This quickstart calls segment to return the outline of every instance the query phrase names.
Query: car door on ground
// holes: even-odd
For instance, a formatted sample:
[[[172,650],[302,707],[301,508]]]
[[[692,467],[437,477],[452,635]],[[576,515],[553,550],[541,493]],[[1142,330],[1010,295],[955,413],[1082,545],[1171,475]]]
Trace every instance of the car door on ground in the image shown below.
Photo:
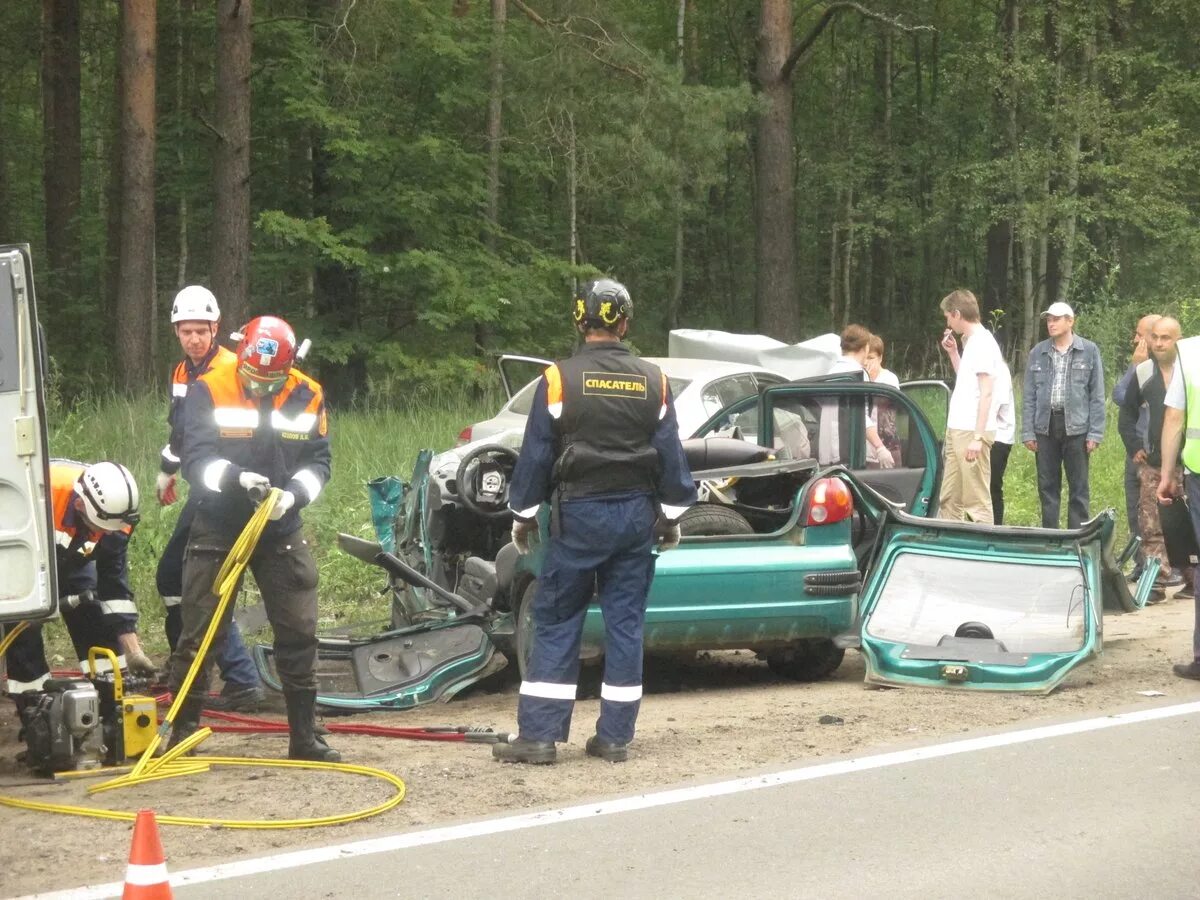
[[[38,322],[28,247],[22,246],[0,246],[0,420],[9,439],[0,442],[0,624],[44,618],[55,612],[57,595],[52,522],[47,492],[49,456],[43,390],[43,347]]]

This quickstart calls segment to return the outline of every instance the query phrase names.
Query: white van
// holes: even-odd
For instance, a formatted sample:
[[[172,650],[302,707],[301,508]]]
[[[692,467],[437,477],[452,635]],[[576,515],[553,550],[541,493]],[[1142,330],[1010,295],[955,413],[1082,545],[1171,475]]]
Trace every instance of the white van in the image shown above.
[[[37,315],[29,249],[27,245],[0,245],[0,625],[52,617],[57,611],[57,589],[52,513],[48,493],[49,479],[48,468],[49,456],[43,378],[46,369],[45,346]],[[0,657],[0,688],[4,687],[4,664]]]

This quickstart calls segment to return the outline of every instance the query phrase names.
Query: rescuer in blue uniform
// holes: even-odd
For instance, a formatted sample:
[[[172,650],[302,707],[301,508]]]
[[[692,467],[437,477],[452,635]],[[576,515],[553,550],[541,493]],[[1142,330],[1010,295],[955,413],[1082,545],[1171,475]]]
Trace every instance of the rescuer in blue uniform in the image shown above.
[[[663,551],[679,545],[679,519],[697,495],[681,442],[667,379],[658,367],[638,358],[624,344],[633,305],[626,287],[609,278],[587,283],[575,299],[574,319],[583,341],[574,356],[547,368],[536,390],[510,492],[514,545],[526,554],[541,503],[552,503],[550,538],[533,603],[535,634],[526,676],[521,685],[518,710],[519,736],[513,743],[494,745],[493,757],[506,762],[544,764],[556,761],[556,742],[567,741],[578,681],[580,644],[585,615],[594,593],[598,595],[605,623],[605,657],[600,716],[586,753],[613,762],[626,760],[642,696],[643,628],[647,594],[653,574],[655,542]]]

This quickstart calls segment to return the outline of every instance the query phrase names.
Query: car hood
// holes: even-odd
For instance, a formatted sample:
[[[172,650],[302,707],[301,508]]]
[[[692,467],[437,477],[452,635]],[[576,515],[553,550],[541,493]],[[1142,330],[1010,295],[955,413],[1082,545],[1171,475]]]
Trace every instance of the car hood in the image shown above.
[[[929,686],[964,690],[1050,692],[1073,667],[1101,651],[1104,608],[1127,611],[1143,606],[1154,576],[1144,577],[1133,595],[1116,565],[1112,551],[1115,514],[1109,509],[1077,530],[1002,527],[916,518],[888,504],[881,511],[879,534],[862,593],[859,636],[869,682],[900,686]]]

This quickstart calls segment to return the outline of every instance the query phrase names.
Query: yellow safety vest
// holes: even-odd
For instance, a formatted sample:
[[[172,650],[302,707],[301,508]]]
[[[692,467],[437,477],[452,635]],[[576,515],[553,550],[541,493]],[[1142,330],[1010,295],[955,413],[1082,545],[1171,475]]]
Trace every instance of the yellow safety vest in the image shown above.
[[[1187,470],[1200,475],[1200,336],[1183,339],[1177,343],[1177,363],[1181,368],[1186,391],[1185,436],[1182,454],[1182,460]]]

